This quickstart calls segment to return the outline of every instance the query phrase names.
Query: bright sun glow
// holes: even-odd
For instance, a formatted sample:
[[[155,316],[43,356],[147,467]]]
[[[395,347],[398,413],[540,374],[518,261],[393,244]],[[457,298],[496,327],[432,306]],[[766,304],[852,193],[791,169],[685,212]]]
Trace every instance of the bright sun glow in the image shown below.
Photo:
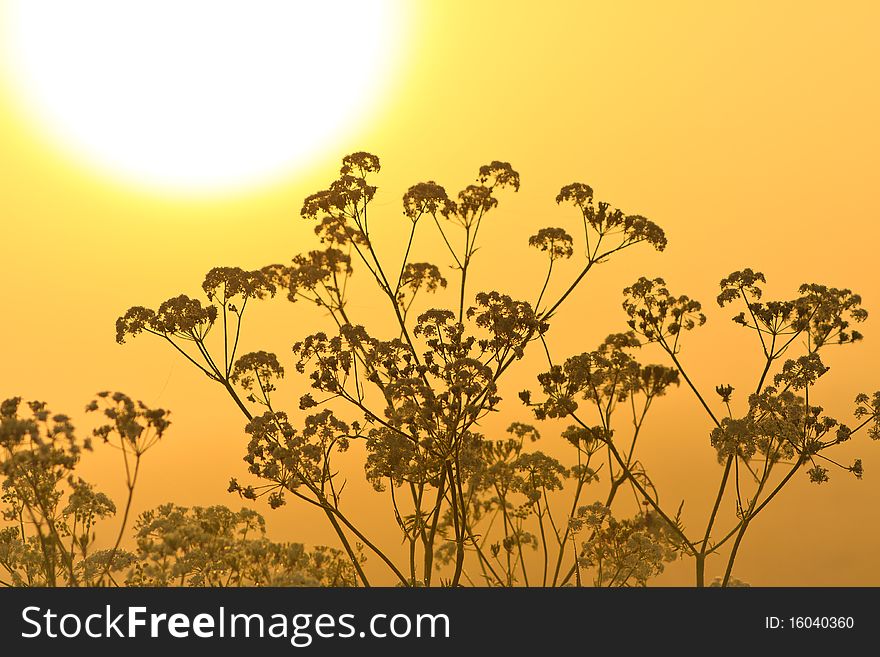
[[[105,172],[140,184],[185,193],[221,192],[261,183],[294,170],[320,147],[346,147],[338,143],[373,108],[389,75],[394,45],[399,44],[399,0],[6,0],[4,21],[7,72],[29,114],[60,143]]]

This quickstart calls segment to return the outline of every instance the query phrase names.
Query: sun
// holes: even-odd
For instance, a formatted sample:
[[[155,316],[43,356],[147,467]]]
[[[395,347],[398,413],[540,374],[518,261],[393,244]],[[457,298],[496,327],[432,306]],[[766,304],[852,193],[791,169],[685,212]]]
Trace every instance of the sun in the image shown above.
[[[135,184],[188,194],[217,193],[262,184],[293,172],[322,148],[344,147],[339,141],[374,111],[387,86],[401,40],[402,0],[75,0],[5,0],[2,19],[5,75],[25,110],[56,143],[100,171]]]

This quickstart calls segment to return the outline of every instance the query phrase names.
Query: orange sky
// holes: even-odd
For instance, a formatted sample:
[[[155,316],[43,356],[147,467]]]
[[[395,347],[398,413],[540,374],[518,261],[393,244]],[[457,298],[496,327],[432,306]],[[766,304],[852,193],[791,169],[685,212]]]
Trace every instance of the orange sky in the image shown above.
[[[666,229],[670,246],[664,254],[634,249],[603,268],[557,317],[552,343],[558,357],[592,349],[607,333],[623,329],[620,290],[641,275],[664,276],[674,291],[700,299],[708,309],[709,324],[688,339],[682,358],[705,391],[727,381],[745,390],[757,376],[760,355],[749,335],[729,322],[730,312],[713,304],[720,278],[747,265],[765,272],[769,297],[792,296],[802,281],[855,288],[869,312],[880,312],[880,281],[874,263],[879,217],[880,85],[878,80],[880,5],[866,1],[833,8],[819,3],[588,2],[526,3],[454,1],[425,3],[408,17],[401,65],[385,81],[388,94],[350,135],[350,144],[328,148],[288,179],[231,197],[183,200],[108,180],[61,151],[20,110],[8,91],[0,95],[0,271],[4,280],[0,346],[0,395],[45,399],[56,411],[78,412],[96,390],[117,389],[173,411],[174,425],[165,443],[149,454],[135,505],[139,511],[172,498],[182,504],[239,503],[224,492],[230,476],[244,476],[242,421],[222,394],[155,340],[139,339],[122,348],[114,342],[114,319],[132,304],[153,305],[180,292],[195,293],[206,270],[217,265],[261,266],[311,248],[311,228],[297,217],[302,198],[332,180],[342,154],[367,149],[383,158],[376,205],[382,249],[397,262],[405,219],[399,213],[399,196],[412,183],[433,178],[453,191],[469,184],[479,165],[494,159],[509,160],[523,177],[519,194],[506,194],[486,230],[474,280],[530,297],[539,285],[544,261],[526,248],[526,238],[542,225],[574,225],[574,215],[552,202],[561,185],[577,180],[592,184],[598,197],[650,218]],[[859,455],[866,465],[864,482],[837,472],[829,487],[808,486],[803,475],[754,526],[734,575],[757,585],[880,585],[875,556],[880,548],[880,446],[863,438],[843,450],[843,461]],[[683,389],[658,404],[642,453],[664,497],[687,500],[685,518],[702,526],[718,471],[703,416]],[[830,356],[831,371],[820,387],[827,412],[847,420],[855,393],[879,389],[880,338],[873,317],[863,327],[867,340]],[[277,300],[255,311],[245,349],[267,348],[289,359],[289,345],[319,323],[309,309]],[[274,538],[317,542],[333,540],[319,517],[292,504],[274,513],[259,504]],[[119,501],[123,483],[110,454],[96,451],[83,470]],[[538,360],[520,362],[508,392],[533,384]],[[690,583],[690,569],[672,565],[659,583]],[[504,419],[526,421],[525,410],[512,399]],[[351,503],[378,509],[369,493]],[[366,296],[356,311],[366,315],[373,302]],[[362,477],[352,460],[353,491]],[[375,519],[377,533],[392,519]],[[722,564],[709,562],[710,580]]]

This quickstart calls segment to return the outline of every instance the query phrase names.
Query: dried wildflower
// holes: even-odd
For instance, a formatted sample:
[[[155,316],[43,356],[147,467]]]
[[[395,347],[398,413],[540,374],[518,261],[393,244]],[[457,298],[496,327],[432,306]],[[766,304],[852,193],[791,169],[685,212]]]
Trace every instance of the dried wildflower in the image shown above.
[[[805,399],[788,390],[779,391],[772,387],[767,387],[761,393],[752,395],[749,399],[749,411],[743,418],[723,418],[718,427],[711,431],[711,442],[718,452],[719,461],[723,462],[727,457],[737,457],[747,461],[758,455],[772,464],[780,460],[794,460],[797,467],[835,445],[848,440],[852,432],[846,425],[841,424],[835,419],[822,414],[822,407],[807,405]],[[827,469],[816,465],[809,474],[812,481],[819,483],[828,481]]]
[[[678,553],[678,546],[668,525],[649,511],[629,519],[617,520],[609,511],[604,513],[602,507],[594,506],[592,510],[586,512],[594,529],[592,537],[584,543],[578,563],[583,567],[596,569],[595,586],[620,587],[631,585],[645,586],[650,578],[663,572],[665,563],[673,561]]]
[[[762,291],[758,284],[766,282],[763,274],[747,269],[740,272],[735,272],[721,281],[722,292],[718,298],[719,305],[724,305],[739,298],[745,302],[747,309],[732,318],[737,323],[757,331],[761,337],[762,345],[768,357],[777,358],[787,347],[794,338],[787,337],[778,344],[774,339],[769,341],[774,353],[767,352],[768,346],[764,336],[795,336],[805,332],[809,335],[811,349],[817,349],[829,343],[844,344],[859,341],[862,337],[861,333],[850,328],[853,322],[863,322],[868,315],[860,306],[861,298],[847,289],[840,289],[814,284],[803,285],[799,288],[800,296],[792,300],[761,302]]]
[[[168,411],[161,409],[152,409],[140,401],[136,402],[125,394],[118,392],[114,393],[103,392],[97,394],[103,405],[97,399],[87,406],[88,411],[99,411],[109,422],[93,429],[93,436],[106,443],[118,438],[123,449],[130,449],[132,453],[139,457],[164,437],[166,431],[171,424]]]
[[[135,525],[137,549],[126,583],[132,586],[161,586],[178,585],[194,587],[211,586],[351,586],[356,584],[356,572],[339,551],[320,547],[309,553],[303,545],[295,543],[273,543],[266,538],[265,520],[259,513],[243,508],[237,512],[222,506],[188,508],[167,504],[142,513]]]
[[[124,342],[126,336],[135,336],[144,331],[166,336],[173,336],[189,340],[204,339],[217,318],[217,308],[212,305],[203,307],[200,301],[181,295],[164,301],[155,312],[139,306],[131,308],[116,322],[116,339],[120,344]]]
[[[237,267],[217,267],[210,270],[205,277],[202,287],[209,301],[217,300],[223,306],[236,297],[246,299],[252,298],[259,299],[274,295],[276,288],[268,276],[262,270],[246,271]]]
[[[784,385],[795,390],[802,390],[813,384],[830,369],[822,363],[820,356],[816,352],[795,359],[790,359],[785,362],[781,372],[774,377],[774,384],[778,387]]]
[[[501,188],[508,187],[512,187],[514,191],[518,191],[520,186],[520,179],[519,175],[508,162],[492,161],[491,164],[480,166],[478,179],[481,184],[491,183],[489,187],[497,187]]]
[[[141,306],[136,306],[127,310],[125,314],[116,321],[116,342],[123,344],[126,336],[136,336],[143,331],[149,328],[154,324],[156,315],[154,311]]]
[[[734,387],[730,385],[720,385],[715,388],[717,394],[720,396],[723,403],[729,403],[733,392],[734,392]]]
[[[587,452],[594,452],[600,445],[604,433],[601,429],[595,428],[582,427],[578,425],[569,425],[561,434],[563,438],[574,446]]]
[[[418,220],[425,213],[434,215],[438,213],[447,218],[456,211],[455,203],[449,199],[445,189],[433,181],[413,185],[404,195],[403,200],[404,214],[414,222]]]
[[[662,342],[671,337],[677,340],[683,331],[689,331],[706,323],[706,316],[701,312],[701,304],[683,295],[678,297],[671,295],[663,279],[657,278],[652,280],[642,277],[634,284],[624,289],[626,297],[623,306],[630,319],[627,323],[636,333],[643,336],[650,342]]]
[[[404,268],[404,273],[402,279],[402,285],[409,287],[414,291],[423,288],[429,292],[434,292],[441,288],[447,287],[447,280],[442,276],[438,267],[430,263],[408,263]]]
[[[861,419],[865,422],[870,424],[868,435],[872,440],[880,440],[880,391],[873,394],[870,398],[867,394],[861,393],[856,397],[856,409],[854,414],[857,419]]]
[[[343,165],[340,170],[340,174],[344,175],[348,175],[352,174],[364,177],[369,173],[377,173],[380,169],[380,162],[378,156],[365,152],[357,152],[343,157]]]
[[[801,296],[794,301],[799,319],[793,323],[795,328],[808,331],[814,345],[818,347],[835,340],[840,344],[858,341],[862,339],[861,333],[850,329],[851,324],[863,322],[867,317],[867,311],[861,308],[861,297],[848,289],[839,289],[816,284],[804,284],[799,289]]]
[[[326,189],[315,193],[306,198],[301,209],[301,216],[306,219],[318,221],[315,231],[321,241],[332,245],[367,244],[366,228],[362,218],[365,209],[375,195],[377,188],[366,183],[367,174],[380,170],[377,156],[366,153],[355,153],[344,158],[339,177]]]
[[[123,518],[115,546],[110,550],[94,551],[96,522],[116,514],[117,507],[111,499],[75,474],[83,451],[91,449],[92,439],[78,440],[69,416],[52,413],[44,402],[30,402],[23,406],[20,398],[11,398],[0,404],[0,475],[2,482],[0,497],[5,506],[1,518],[15,522],[13,527],[0,530],[0,563],[15,586],[106,585],[110,574],[126,568],[129,563],[126,553],[118,549],[126,523],[127,513]],[[169,424],[166,411],[150,409],[121,393],[104,392],[85,407],[87,411],[102,411],[111,424],[95,429],[94,434],[122,451],[125,456],[126,483],[129,493],[126,509],[130,506],[140,459],[143,453],[162,436]]]
[[[611,413],[616,405],[635,394],[642,394],[648,399],[663,395],[669,386],[679,384],[678,371],[659,365],[641,366],[627,351],[640,345],[633,332],[609,335],[596,350],[568,358],[562,366],[554,366],[547,372],[537,375],[546,399],[541,405],[533,405],[538,419],[561,417],[575,413],[578,408],[577,398],[593,401],[606,413]]]
[[[640,368],[637,380],[633,384],[633,389],[642,393],[647,397],[651,398],[663,395],[670,386],[680,386],[679,371],[662,365],[647,365]]]
[[[523,494],[532,503],[538,502],[546,491],[558,490],[562,488],[562,480],[568,476],[568,470],[558,460],[539,451],[520,454],[512,464],[514,469],[519,474],[512,483],[511,490]]]
[[[319,288],[329,291],[335,290],[337,277],[352,274],[351,257],[338,249],[330,247],[326,249],[311,251],[306,254],[297,255],[293,260],[293,266],[288,269],[286,285],[289,292],[288,299],[295,302],[297,294],[304,292],[309,292],[313,293]]]
[[[529,303],[515,300],[508,296],[493,292],[476,294],[477,305],[467,310],[467,317],[473,319],[477,326],[488,330],[490,337],[481,343],[482,348],[492,352],[497,360],[503,360],[511,355],[517,359],[523,357],[525,344],[547,330],[547,324],[539,319]]]
[[[820,484],[829,481],[828,472],[827,468],[825,468],[819,465],[815,465],[808,470],[808,474],[810,482]]]
[[[208,303],[180,295],[153,310],[135,306],[117,321],[117,340],[146,331],[162,336],[226,390],[248,419],[247,467],[255,483],[230,482],[229,491],[249,500],[263,499],[274,509],[297,497],[325,513],[343,548],[339,579],[308,576],[317,561],[333,563],[333,556],[316,551],[312,562],[301,546],[280,547],[264,538],[262,519],[221,508],[191,510],[171,505],[146,518],[137,556],[115,551],[83,558],[80,573],[128,564],[130,584],[148,584],[181,578],[186,584],[368,583],[358,537],[403,586],[432,585],[434,571],[443,567],[440,583],[456,586],[471,578],[490,585],[536,584],[534,565],[523,551],[541,550],[538,578],[543,585],[582,584],[588,569],[595,585],[643,585],[679,553],[701,562],[716,551],[719,533],[740,542],[750,522],[777,490],[768,480],[787,482],[802,467],[815,482],[827,482],[829,463],[862,477],[862,461],[844,467],[824,454],[866,427],[872,439],[880,437],[880,394],[858,396],[854,429],[825,414],[812,387],[826,371],[818,349],[861,339],[852,326],[866,318],[859,296],[848,290],[810,284],[788,301],[763,300],[764,274],[748,268],[723,278],[718,304],[743,303],[734,321],[758,332],[767,365],[743,415],[718,419],[678,357],[682,335],[707,321],[699,301],[671,294],[662,279],[640,279],[624,291],[630,331],[611,335],[593,350],[555,361],[546,335],[555,312],[592,268],[626,247],[643,242],[663,251],[667,237],[656,223],[595,199],[590,186],[576,182],[561,189],[556,202],[573,204],[582,218],[587,259],[558,301],[541,306],[556,260],[574,256],[574,240],[565,228],[542,228],[528,242],[551,260],[545,282],[534,306],[496,290],[468,296],[482,218],[498,205],[496,189],[519,189],[520,177],[509,163],[496,161],[480,168],[477,181],[452,198],[434,181],[414,185],[403,195],[403,213],[411,222],[403,260],[388,264],[370,235],[367,209],[377,190],[366,179],[381,168],[376,156],[361,152],[345,157],[338,178],[303,202],[302,215],[313,222],[322,247],[252,272],[226,267],[209,271],[203,286]],[[688,537],[679,512],[668,514],[635,446],[652,403],[684,379],[714,424],[709,439],[725,469],[719,501],[736,497],[735,510],[719,504],[707,527]],[[270,296],[284,288],[290,300],[306,300],[332,319],[333,331],[314,331],[293,344],[294,370],[306,377],[312,391],[297,394],[299,412],[276,411],[268,396],[285,371],[275,354],[257,351],[235,358],[246,301]],[[571,465],[530,447],[539,437],[538,428],[514,421],[500,438],[483,434],[506,389],[501,379],[535,341],[540,341],[549,365],[538,377],[540,391],[518,393],[537,419],[571,418],[561,433],[577,462]],[[365,441],[365,477],[375,490],[385,492],[404,543],[404,565],[382,550],[342,509],[338,455],[358,439]],[[5,432],[23,441],[50,435],[58,451],[37,454],[60,472],[79,454],[70,420],[32,403],[29,418],[19,418],[20,399],[0,404]],[[417,294],[448,288],[442,263],[410,262],[426,213],[446,248],[447,263],[456,273],[455,308],[431,308],[412,318],[409,313]],[[366,308],[345,296],[355,259],[367,270],[393,320],[379,332],[349,320]],[[127,449],[143,440],[146,411],[123,396],[104,395],[88,408],[117,407],[119,422],[108,429]],[[69,508],[88,519],[109,511],[108,501],[83,484]],[[0,556],[13,553],[22,565],[38,553],[18,536],[0,534]],[[627,519],[614,518],[609,507],[625,488],[645,510]],[[655,341],[672,361],[669,365],[640,363],[637,348]],[[608,485],[607,504],[582,505],[601,472]],[[222,323],[223,360],[208,352],[206,334]],[[239,383],[266,412],[255,416],[232,386]],[[723,403],[730,404],[734,388],[726,383],[715,388]],[[37,480],[46,491],[55,490],[49,476]],[[722,525],[724,515],[735,523],[731,534]],[[573,494],[563,506],[551,498]],[[806,351],[781,358],[804,345]]]
[[[480,185],[471,185],[459,192],[454,219],[463,226],[468,227],[474,226],[481,216],[497,206],[498,202],[490,188]]]
[[[284,370],[279,363],[275,354],[263,351],[258,351],[244,355],[236,361],[231,373],[231,381],[238,383],[247,391],[255,390],[254,383],[265,397],[275,389],[274,381],[283,378]]]
[[[434,293],[442,288],[446,288],[448,283],[436,265],[424,262],[418,263],[407,263],[402,270],[398,287],[397,300],[404,309],[404,314],[408,311],[419,291],[424,289],[427,293]]]
[[[861,480],[864,472],[863,468],[862,459],[855,459],[854,464],[847,469],[858,479]]]
[[[664,232],[657,224],[640,215],[627,215],[623,221],[623,231],[626,244],[632,244],[645,241],[652,246],[658,251],[663,251],[666,247],[668,242]]]
[[[735,271],[720,281],[721,292],[716,299],[720,307],[737,299],[743,298],[746,293],[756,300],[760,299],[762,295],[762,288],[757,284],[766,282],[764,274],[760,272],[756,272],[749,268],[739,271]]]
[[[367,441],[368,456],[365,465],[366,477],[376,491],[384,491],[386,481],[392,481],[396,486],[405,482],[419,483],[428,481],[435,473],[429,473],[431,469],[416,441],[399,432],[381,428],[372,430]],[[439,464],[435,464],[435,469],[439,470]]]
[[[204,337],[210,329],[217,317],[217,309],[212,305],[204,308],[200,301],[190,298],[185,295],[181,295],[163,302],[158,308],[152,328],[163,334],[171,334],[189,337]]]
[[[567,232],[560,228],[543,228],[534,235],[529,238],[529,245],[537,248],[542,251],[547,252],[551,260],[563,258],[570,258],[573,254],[573,239]]]
[[[91,484],[79,478],[73,478],[69,481],[71,488],[67,505],[62,511],[64,515],[73,517],[81,527],[90,528],[96,520],[116,514],[116,506],[105,494],[95,490]]]
[[[621,237],[622,243],[615,249],[645,241],[651,245],[660,252],[665,249],[667,242],[664,232],[657,224],[640,215],[626,215],[623,211],[613,208],[606,202],[593,203],[593,191],[590,186],[582,183],[573,183],[563,187],[555,199],[558,204],[565,202],[571,203],[581,211],[589,247],[588,226],[601,238],[616,234]]]
[[[593,197],[593,189],[588,185],[576,182],[562,187],[556,198],[556,203],[560,204],[564,202],[569,202],[583,210],[591,206]]]
[[[295,492],[304,487],[314,493],[331,483],[336,471],[330,468],[330,462],[334,453],[348,449],[350,426],[336,418],[329,408],[321,412],[306,417],[302,431],[296,430],[290,423],[286,413],[269,411],[252,419],[244,429],[251,437],[245,459],[251,473],[271,483],[260,494],[271,495],[275,508],[284,502],[284,491]],[[239,492],[241,487],[235,487],[235,492]]]
[[[517,437],[521,442],[527,439],[531,442],[534,442],[540,439],[540,433],[534,426],[518,422],[514,422],[507,428],[507,432]]]

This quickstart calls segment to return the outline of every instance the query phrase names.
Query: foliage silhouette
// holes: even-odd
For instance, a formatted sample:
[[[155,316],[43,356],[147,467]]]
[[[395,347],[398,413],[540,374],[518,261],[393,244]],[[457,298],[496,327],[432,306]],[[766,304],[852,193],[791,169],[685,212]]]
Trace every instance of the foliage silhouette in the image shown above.
[[[861,460],[847,466],[830,457],[835,447],[863,431],[872,439],[880,438],[880,393],[857,395],[854,427],[828,417],[816,402],[814,384],[830,370],[821,358],[832,345],[848,345],[863,338],[853,327],[867,318],[859,297],[848,290],[807,283],[788,301],[763,301],[764,275],[748,268],[723,278],[717,304],[742,307],[734,321],[755,333],[764,359],[756,387],[743,396],[724,383],[712,399],[696,386],[681,357],[687,335],[708,320],[699,301],[671,293],[662,279],[640,278],[623,291],[629,330],[609,335],[596,349],[555,361],[546,338],[558,311],[598,265],[634,247],[664,250],[667,237],[657,224],[595,199],[593,189],[582,182],[565,185],[556,203],[573,209],[579,239],[561,227],[541,227],[528,241],[548,262],[532,303],[496,290],[473,291],[473,261],[482,248],[481,227],[497,209],[501,194],[519,191],[520,176],[508,163],[495,161],[480,168],[475,182],[452,197],[433,180],[411,186],[403,196],[403,222],[409,236],[398,264],[381,255],[370,226],[379,158],[364,152],[345,157],[337,180],[302,203],[301,216],[315,225],[318,248],[255,271],[217,266],[203,280],[204,300],[177,295],[153,309],[132,306],[116,323],[118,343],[147,332],[161,339],[218,386],[244,415],[249,481],[232,478],[228,492],[278,508],[292,498],[321,512],[337,537],[341,551],[268,542],[259,514],[220,507],[186,509],[170,504],[142,514],[136,524],[136,553],[121,552],[119,542],[99,558],[65,552],[44,536],[58,534],[58,484],[76,464],[73,440],[43,467],[57,473],[45,503],[11,485],[9,520],[36,504],[35,537],[7,530],[0,556],[16,583],[118,583],[111,574],[125,569],[129,585],[364,585],[392,582],[402,586],[546,585],[644,586],[674,558],[693,560],[695,586],[706,586],[706,557],[723,554],[725,572],[712,585],[742,585],[731,573],[750,526],[800,470],[818,485],[829,480],[832,466],[862,478]],[[708,519],[696,532],[682,521],[683,503],[667,507],[637,453],[638,441],[654,401],[678,385],[689,389],[709,423],[707,442],[717,451],[721,474]],[[239,354],[245,313],[255,302],[279,295],[314,306],[333,322],[327,330],[297,337],[291,360],[263,350]],[[358,440],[365,446],[364,477],[387,504],[404,549],[388,548],[370,537],[365,521],[346,512],[339,456]],[[537,427],[512,420],[505,437],[485,436],[488,416],[503,409],[499,383],[530,348],[546,357],[546,368],[519,400],[539,423],[567,425],[547,452],[534,448],[542,434]],[[366,272],[394,329],[360,325],[351,314],[349,282],[357,267]],[[26,452],[16,399],[4,405],[5,477],[18,482],[17,454]],[[433,233],[445,263],[412,261],[415,236]],[[290,406],[278,386],[291,369],[311,388]],[[648,344],[666,356],[666,364],[644,364],[635,355]],[[641,508],[631,517],[620,516],[620,498],[628,490]],[[446,289],[455,296],[451,307],[432,307],[427,300]],[[111,515],[113,504],[93,496],[92,515]],[[126,429],[116,423],[99,436],[119,435],[124,451]],[[63,420],[43,435],[68,437]],[[128,468],[130,486],[123,523],[125,527],[135,479]],[[457,275],[453,284],[442,275],[448,265]],[[734,511],[727,519],[725,500],[733,501]],[[566,280],[563,260],[575,269]]]
[[[2,485],[3,518],[13,524],[0,531],[0,565],[7,575],[0,580],[6,586],[102,585],[116,582],[113,574],[131,564],[130,555],[118,550],[126,527],[143,455],[162,438],[169,425],[167,412],[161,409],[151,409],[121,393],[102,392],[86,407],[87,411],[100,412],[105,423],[95,428],[89,438],[79,441],[69,416],[51,413],[45,403],[33,401],[22,408],[21,398],[8,399],[0,405],[0,473],[4,477]],[[120,451],[124,466],[128,496],[115,543],[110,550],[95,550],[95,526],[101,519],[116,515],[116,506],[108,497],[74,474],[83,452],[92,450],[93,437]]]
[[[866,319],[860,298],[848,290],[805,284],[791,301],[761,302],[764,275],[747,268],[722,279],[718,304],[740,303],[744,310],[733,319],[757,334],[766,364],[741,416],[732,412],[732,386],[718,386],[719,409],[697,389],[680,359],[684,336],[707,322],[700,302],[670,293],[662,279],[641,278],[623,291],[630,331],[611,335],[596,349],[555,364],[545,338],[556,312],[598,264],[642,243],[661,252],[667,244],[663,229],[644,217],[628,214],[594,198],[593,188],[580,182],[563,186],[555,201],[574,208],[583,232],[581,245],[562,227],[542,227],[527,241],[548,259],[547,271],[534,304],[495,291],[469,292],[469,279],[483,223],[497,207],[500,193],[519,190],[520,176],[508,163],[495,161],[480,168],[476,181],[453,197],[434,181],[415,184],[402,197],[410,235],[398,268],[381,257],[370,229],[370,205],[378,189],[367,181],[381,168],[377,156],[361,152],[345,157],[337,180],[304,200],[301,216],[315,225],[319,248],[253,272],[227,267],[212,269],[203,285],[208,304],[180,295],[153,309],[132,307],[117,322],[117,341],[146,332],[162,338],[211,379],[222,386],[246,418],[250,440],[245,460],[258,482],[243,485],[234,477],[228,489],[250,500],[265,496],[274,508],[291,496],[323,511],[363,585],[370,585],[355,545],[379,560],[399,585],[558,585],[591,583],[602,586],[643,585],[676,556],[694,559],[696,586],[705,585],[705,559],[730,544],[721,585],[729,585],[735,560],[750,524],[802,468],[815,483],[827,482],[829,468],[836,465],[861,478],[861,460],[844,467],[826,453],[865,428],[876,440],[880,394],[858,396],[855,428],[836,422],[811,400],[811,387],[828,371],[819,354],[832,344],[849,344],[862,338],[851,326]],[[710,440],[724,469],[705,532],[685,531],[681,503],[674,511],[665,507],[636,453],[637,440],[654,400],[682,382],[691,390],[712,424]],[[335,325],[332,331],[309,334],[293,344],[294,370],[308,379],[312,391],[300,397],[297,412],[279,409],[273,396],[285,370],[278,356],[261,350],[236,358],[245,310],[249,302],[283,292],[290,301],[305,300],[326,312]],[[560,436],[571,445],[568,464],[530,446],[541,437],[536,427],[514,422],[507,438],[491,439],[481,433],[482,420],[500,407],[499,381],[535,342],[545,351],[549,369],[538,376],[539,391],[519,394],[538,420],[565,418],[573,423]],[[342,510],[343,481],[334,460],[357,439],[366,444],[365,476],[389,503],[407,553],[401,561],[369,539],[361,523]],[[395,334],[379,337],[350,317],[348,283],[356,264],[368,273],[395,324]],[[457,307],[414,310],[415,300],[448,287],[441,264],[457,270]],[[409,258],[417,231],[434,231],[446,263],[414,262]],[[630,488],[644,508],[632,518],[614,518],[611,508],[623,488]],[[554,299],[548,296],[560,260],[578,260],[578,272]],[[632,354],[653,342],[667,355],[670,364],[642,364]],[[735,493],[736,512],[729,530],[716,532],[724,498]],[[594,491],[604,471],[605,501],[583,504],[586,491]],[[209,345],[208,332],[222,326],[221,349]],[[539,552],[537,570],[524,553]]]
[[[170,504],[142,513],[135,524],[136,552],[119,549],[127,524],[143,455],[165,435],[170,424],[167,411],[149,408],[121,393],[101,393],[85,409],[101,413],[105,423],[96,427],[89,438],[78,440],[69,416],[51,413],[44,402],[23,403],[18,397],[0,403],[0,434],[3,517],[10,525],[0,529],[0,585],[7,586],[249,586],[350,586],[356,582],[355,570],[339,550],[319,546],[311,551],[296,543],[274,543],[266,539],[264,518],[250,509],[233,512],[222,506],[189,509]],[[111,549],[97,549],[97,524],[117,514],[115,503],[74,473],[84,451],[91,451],[94,437],[121,453],[128,496],[114,543]]]

